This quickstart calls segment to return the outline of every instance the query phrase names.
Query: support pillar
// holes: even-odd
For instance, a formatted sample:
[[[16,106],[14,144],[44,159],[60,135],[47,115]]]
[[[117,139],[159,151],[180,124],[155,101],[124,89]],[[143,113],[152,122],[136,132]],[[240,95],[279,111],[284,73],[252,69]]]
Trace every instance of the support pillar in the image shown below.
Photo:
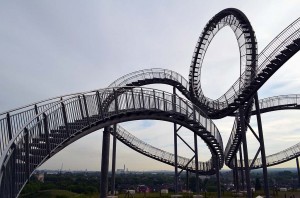
[[[218,157],[214,158],[216,159],[216,172],[217,186],[217,197],[220,198],[221,196],[221,188],[220,175],[219,166],[219,162]]]
[[[177,150],[178,152],[177,147],[177,125],[178,124],[174,123],[174,159],[175,157],[174,164],[175,171],[174,180],[174,189],[176,195],[178,192],[178,155]],[[173,87],[173,107],[174,105],[173,109],[177,108],[176,107],[176,99],[175,94],[176,96],[176,89],[177,88]]]
[[[110,135],[109,128],[107,127],[105,127],[103,133],[102,153],[101,169],[101,173],[100,190],[100,198],[106,198],[108,195],[108,178],[109,160],[109,151],[110,139]]]
[[[112,168],[111,185],[111,195],[115,195],[115,177],[116,161],[116,143],[117,143],[116,139],[117,127],[115,123],[113,126],[113,145],[112,162]]]
[[[298,187],[300,187],[300,174],[299,161],[297,156],[296,161],[297,166],[298,178]]]
[[[248,156],[247,141],[246,134],[245,121],[244,108],[242,105],[239,110],[240,115],[241,131],[243,146],[244,157],[245,167],[245,171],[247,195],[248,198],[252,198],[251,191],[250,174],[249,165]]]
[[[241,167],[239,168],[241,168],[240,172],[241,176],[241,190],[244,191],[245,189],[244,173],[243,158],[242,151],[242,147],[241,145],[239,149],[240,161]]]
[[[177,145],[177,126],[174,122],[174,148],[175,162],[174,166],[175,170],[175,175],[173,176],[175,176],[174,180],[176,181],[174,181],[175,189],[174,187],[175,193],[176,195],[178,192],[178,160]]]
[[[236,168],[235,166],[232,170],[232,174],[233,178],[232,177],[233,181],[233,182],[235,190],[237,190],[236,187]]]
[[[254,96],[255,100],[256,114],[257,119],[257,123],[259,135],[260,142],[261,154],[262,165],[263,169],[264,183],[264,189],[266,197],[267,198],[269,198],[270,197],[268,181],[267,167],[266,158],[264,142],[263,132],[262,127],[261,117],[260,114],[260,110],[258,98],[258,94],[256,93]]]
[[[235,168],[234,166],[235,172],[235,180],[236,184],[235,182],[236,191],[239,192],[240,188],[239,190],[239,182],[238,169],[237,156],[235,156]]]
[[[186,170],[186,191],[189,192],[189,172],[190,171]]]
[[[198,134],[194,133],[194,145],[195,149],[194,147],[195,155],[195,163],[196,179],[196,194],[197,196],[200,192],[199,185],[199,169],[198,154],[198,150],[197,139],[197,135]]]

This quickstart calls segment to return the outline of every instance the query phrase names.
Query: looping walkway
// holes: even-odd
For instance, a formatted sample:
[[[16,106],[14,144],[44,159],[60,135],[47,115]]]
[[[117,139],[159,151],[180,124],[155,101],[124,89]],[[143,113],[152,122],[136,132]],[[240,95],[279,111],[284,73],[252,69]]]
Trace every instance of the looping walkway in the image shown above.
[[[137,71],[121,77],[111,84],[108,88],[73,94],[52,98],[5,112],[0,114],[0,197],[17,197],[35,169],[68,145],[86,135],[102,128],[127,121],[145,119],[162,120],[178,124],[185,127],[198,136],[206,143],[211,153],[211,159],[206,162],[198,162],[200,174],[214,174],[223,167],[224,163],[231,168],[237,167],[241,168],[241,164],[234,164],[233,159],[242,142],[242,124],[249,124],[251,115],[256,115],[258,111],[265,113],[277,110],[299,109],[299,95],[278,96],[260,100],[258,110],[253,105],[253,99],[262,85],[286,62],[300,50],[300,17],[285,29],[265,47],[263,51],[258,55],[256,37],[250,22],[242,12],[236,9],[230,8],[221,11],[208,22],[198,40],[193,56],[190,68],[189,81],[176,72],[170,70],[157,68]],[[222,96],[215,100],[210,99],[204,95],[201,86],[201,67],[208,47],[215,35],[225,26],[230,27],[235,35],[237,40],[240,52],[240,66],[243,72],[234,84]],[[135,137],[119,125],[115,136],[121,141],[132,149],[158,161],[175,166],[178,158],[178,167],[195,172],[196,161],[175,155],[154,147]],[[228,116],[236,116],[235,122],[224,152],[222,138],[219,131],[211,119],[219,119]],[[283,151],[266,157],[267,166],[279,164],[299,156],[300,152],[299,143]],[[172,86],[181,92],[188,100],[183,99],[174,94],[150,88],[141,88],[141,86],[150,84],[166,84]],[[254,160],[249,160],[250,168],[262,168],[262,161],[259,157]]]

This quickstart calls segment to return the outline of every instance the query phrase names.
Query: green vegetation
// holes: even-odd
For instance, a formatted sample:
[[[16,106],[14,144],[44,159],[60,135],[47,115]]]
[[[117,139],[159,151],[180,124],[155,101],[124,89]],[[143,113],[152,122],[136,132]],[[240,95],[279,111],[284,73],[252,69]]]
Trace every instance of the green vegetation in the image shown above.
[[[46,191],[41,191],[30,195],[24,196],[26,195],[22,195],[21,198],[98,198],[100,194],[86,195],[74,193],[68,191],[60,190],[48,190]],[[300,192],[294,191],[290,191],[286,192],[279,192],[277,196],[272,196],[275,197],[281,198],[286,196],[287,198],[294,197],[292,196],[298,197],[300,196]],[[142,193],[134,194],[134,198],[159,198],[161,194],[157,193],[145,193],[147,194]],[[206,198],[214,198],[218,195],[214,192],[207,192],[206,194]],[[230,198],[234,197],[232,193],[230,192],[224,192],[226,193],[222,194],[222,198]],[[183,193],[179,193],[183,195],[183,198],[191,198],[192,194]],[[258,196],[259,195],[263,195],[263,191],[257,191],[259,192],[255,192],[254,197]],[[123,193],[118,195],[119,198],[125,198],[126,195]],[[169,194],[161,197],[170,198],[172,193]],[[201,193],[204,197],[205,197],[205,193]],[[245,197],[247,196],[242,196]]]
[[[33,193],[32,193],[25,195],[23,194],[19,197],[24,198],[98,198],[99,196],[99,194],[97,193],[93,195],[87,195],[79,194],[63,190],[43,190],[45,191],[40,191]]]
[[[23,189],[20,197],[25,198],[67,198],[71,197],[88,198],[98,198],[100,190],[100,172],[78,172],[76,173],[50,174],[44,174],[44,182],[38,181],[37,177],[33,176]],[[125,191],[128,189],[135,189],[136,191],[138,185],[145,185],[149,188],[151,193],[139,193],[135,194],[134,198],[145,197],[160,197],[160,189],[168,189],[169,193],[166,197],[170,197],[174,192],[174,175],[172,172],[152,173],[147,173],[137,172],[139,173],[116,174],[116,190],[120,193],[119,198],[125,197]],[[269,178],[270,192],[273,197],[285,197],[289,198],[294,195],[300,197],[300,192],[296,191],[298,183],[296,172],[286,171],[269,171]],[[217,185],[215,176],[211,176],[209,177],[203,177],[199,182],[199,186],[202,195],[211,198],[216,197]],[[223,171],[220,176],[221,180],[221,187],[222,197],[233,197],[232,172],[228,171]],[[253,171],[251,174],[251,179],[252,187],[257,188],[254,196],[263,195],[263,191],[258,189],[263,189],[263,182],[262,173],[258,171]],[[183,173],[179,179],[179,191],[185,190],[187,182],[185,175]],[[194,175],[189,176],[189,190],[195,192],[196,188],[196,179]],[[280,192],[276,195],[275,187],[284,187],[290,190],[287,192]],[[179,193],[187,197],[192,197],[192,194]]]
[[[44,197],[44,194],[51,194],[50,197],[62,197],[60,198],[67,197],[75,197],[76,194],[79,197],[92,197],[96,194],[99,194],[100,179],[100,175],[96,175],[92,174],[88,175],[84,174],[57,174],[47,175],[46,173],[45,177],[44,182],[41,182],[36,179],[36,177],[32,177],[26,185],[21,193],[22,197]],[[60,189],[62,191],[56,191]],[[79,196],[81,195],[87,195],[85,196]]]

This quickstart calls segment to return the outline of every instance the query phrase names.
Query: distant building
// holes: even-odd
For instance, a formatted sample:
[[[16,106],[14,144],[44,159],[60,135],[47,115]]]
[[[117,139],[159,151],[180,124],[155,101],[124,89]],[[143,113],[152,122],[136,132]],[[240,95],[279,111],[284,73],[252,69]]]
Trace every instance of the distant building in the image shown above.
[[[117,169],[116,172],[118,174],[124,174],[125,172],[125,170],[123,169]]]
[[[43,183],[44,183],[44,173],[39,173],[34,176],[37,178],[38,182],[39,181]]]
[[[135,190],[139,193],[146,193],[150,192],[150,188],[145,185],[138,185],[137,189]]]

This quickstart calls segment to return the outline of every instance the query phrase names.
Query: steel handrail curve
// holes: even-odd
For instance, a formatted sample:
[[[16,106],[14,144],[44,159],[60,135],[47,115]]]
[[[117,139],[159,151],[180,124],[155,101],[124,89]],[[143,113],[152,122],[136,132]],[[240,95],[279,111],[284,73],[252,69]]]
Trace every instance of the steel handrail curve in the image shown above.
[[[0,113],[0,116],[6,116],[0,119],[0,126],[2,123],[3,127],[0,128],[4,131],[0,131],[0,135],[2,135],[2,138],[0,137],[2,141],[0,145],[0,157],[1,157],[5,149],[11,140],[12,139],[9,139],[7,123],[7,114],[10,114],[11,135],[13,138],[18,131],[23,126],[35,116],[40,112],[47,109],[51,106],[56,103],[59,103],[62,99],[75,97],[76,96],[80,96],[78,95],[91,92],[93,91],[89,91],[85,92],[81,92],[63,95],[43,100],[33,103],[16,108]],[[36,106],[38,111],[36,114],[35,109],[35,105]],[[5,143],[2,139],[6,139]]]
[[[141,149],[142,151],[140,152],[146,151],[148,147],[149,151],[151,149],[161,153],[161,155],[156,157],[161,158],[162,161],[166,160],[174,163],[175,155],[166,151],[163,150],[155,147],[145,142],[144,142],[133,135],[121,126],[119,125],[117,125],[117,132],[118,134],[126,139],[129,139],[124,137],[126,136],[124,135],[130,136],[133,138],[136,143],[135,145],[132,141],[133,146],[136,146],[137,149]],[[184,161],[179,164],[182,167],[184,167],[190,159],[184,157],[178,156],[178,162],[182,161]],[[210,160],[206,162],[199,162],[199,167],[203,167],[208,163],[212,166],[212,160]],[[195,161],[192,161],[194,162],[190,164],[193,166],[187,166],[189,167],[194,170],[195,170]],[[173,160],[168,159],[164,156],[166,155]],[[140,148],[144,145],[143,149]],[[153,153],[152,151],[151,153]]]
[[[271,54],[271,58],[266,58],[267,63],[270,63],[271,65],[271,61],[276,59],[275,56],[280,54],[280,52],[284,49],[286,49],[286,45],[287,46],[292,43],[294,39],[300,38],[299,29],[297,29],[289,34],[284,42],[280,44],[277,47]],[[233,144],[234,140],[239,141],[238,139],[232,139],[230,138],[226,146],[226,147],[225,151],[228,151],[227,147],[234,147],[239,144]],[[265,63],[266,64],[261,64],[265,66],[264,67],[262,66],[259,67],[259,71],[256,76],[257,77],[260,75],[267,64]],[[232,129],[231,137],[236,137],[236,132],[233,130]],[[229,161],[233,160],[232,159],[230,156],[226,156],[229,154],[226,152],[225,153],[225,158],[227,158],[229,157]],[[256,89],[260,89],[258,88],[261,87],[264,82],[263,83],[259,83],[256,87]],[[288,28],[287,28],[282,32],[287,32]],[[268,45],[265,49],[269,47],[272,45]],[[299,19],[297,19],[296,21],[298,24]],[[230,149],[233,150],[237,150],[234,148]],[[268,76],[269,78],[272,74]],[[228,161],[226,160],[225,160],[226,162]],[[273,41],[275,40],[274,38]],[[289,58],[291,57],[286,57]],[[287,61],[286,59],[285,61]],[[299,47],[300,49],[300,46]],[[256,78],[255,79],[256,81]]]
[[[275,56],[296,38],[299,38],[299,31],[300,25],[299,27],[300,18],[298,18],[290,25],[286,28],[266,46],[263,50],[258,56],[258,60],[259,64],[258,67],[258,71],[255,76],[257,77],[260,73],[265,67],[266,65],[270,64],[272,60],[274,60]],[[215,111],[220,110],[226,108],[228,108],[230,104],[234,102],[235,99],[239,98],[239,96],[242,92],[247,86],[243,83],[242,79],[244,79],[246,74],[246,70],[227,91],[219,98],[215,100],[205,97],[205,106],[206,104],[207,108],[214,109]],[[274,47],[274,43],[277,43],[278,39],[284,40],[278,45],[279,46]],[[285,35],[284,39],[279,35]],[[267,54],[268,55],[264,54],[268,51],[272,51]],[[297,25],[297,29],[294,28],[296,23]],[[290,34],[286,35],[287,31]],[[201,96],[201,99],[204,98],[204,96]],[[293,31],[290,30],[292,29]]]
[[[261,113],[265,113],[279,110],[292,109],[299,109],[300,107],[300,102],[299,100],[300,94],[292,94],[288,95],[282,95],[270,97],[262,99],[259,100],[259,104],[260,110]],[[267,166],[271,166],[291,160],[300,155],[300,152],[291,154],[292,155],[286,155],[289,157],[279,158],[278,157],[284,152],[293,151],[291,150],[298,147],[300,143],[297,143],[297,144],[289,148],[274,154],[266,156],[267,164]],[[262,164],[258,164],[261,163],[261,159],[257,158],[254,163],[253,169],[257,168],[261,168]],[[224,154],[226,156],[228,155],[228,151],[231,145],[232,144],[227,144]],[[226,163],[229,167],[233,168],[234,165],[232,160],[230,163]],[[233,137],[233,132],[230,137],[228,142],[233,142],[234,138]],[[254,115],[256,114],[255,107],[253,107],[252,112],[253,116]],[[235,126],[233,127],[233,131],[236,131],[236,125],[237,123],[235,121]],[[277,157],[277,161],[273,160],[269,160],[273,158],[271,157]],[[253,159],[249,159],[249,164],[251,164]],[[239,162],[237,165],[240,166]]]
[[[300,156],[300,142],[282,151],[266,156],[267,167],[273,166],[276,165],[286,162]],[[258,158],[253,162],[253,159],[249,159],[249,164],[253,163],[253,165],[253,166],[249,168],[254,169],[262,168],[262,163],[261,158]],[[241,164],[238,160],[237,167],[237,168],[241,169]],[[233,168],[233,164],[232,163],[230,167]]]
[[[177,96],[176,98],[176,102],[180,102],[179,105],[183,101],[184,104],[186,104],[186,108],[190,109],[182,109],[182,107],[177,104],[174,110],[172,99],[174,95],[167,93],[163,91],[155,90],[155,97],[152,98],[162,102],[159,104],[163,104],[163,107],[173,111],[180,112],[189,112],[193,111],[199,114],[194,114],[194,119],[204,127],[207,122],[210,127],[210,132],[212,137],[215,137],[216,142],[213,143],[222,143],[221,137],[217,129],[210,119],[201,120],[201,116],[197,107],[193,105],[188,104],[189,102],[183,100]],[[36,123],[36,125],[29,128],[26,127],[17,134],[22,137],[17,137],[18,141],[15,145],[21,145],[23,141],[24,135],[30,133],[33,128],[34,131],[34,127],[38,127],[43,121],[45,115],[48,117],[52,115],[55,112],[61,111],[62,105],[57,103],[53,106],[45,111],[40,113],[39,115],[41,119],[37,124],[35,120],[37,116],[30,121]],[[135,95],[135,98],[140,97],[140,96],[145,97],[151,96],[154,91],[153,89],[143,89],[137,88],[139,89],[132,89],[132,93],[140,95]],[[216,151],[217,155],[219,155],[220,165],[222,165],[222,156],[223,152],[222,149],[222,145],[218,145],[220,146],[219,151]],[[66,108],[67,108],[69,104],[74,103],[74,101],[70,99],[66,99],[59,102],[65,104]],[[115,112],[105,112],[106,116],[113,116]],[[116,89],[105,89],[102,93],[108,92],[112,92]],[[71,114],[73,121],[76,119],[76,115]],[[72,97],[75,101],[79,99],[78,97]],[[92,97],[96,95],[96,93],[88,97],[92,96]],[[59,126],[60,124],[57,126],[51,126],[55,128]],[[45,158],[40,161],[42,162],[47,158]],[[117,107],[121,110],[123,108]],[[88,95],[86,93],[86,98]],[[30,122],[27,124],[30,125]],[[202,122],[205,121],[205,123]],[[12,158],[7,158],[10,159]]]
[[[220,111],[219,107],[224,105],[224,103],[228,103],[228,96],[226,97],[231,90],[227,91],[223,96],[216,100],[213,100],[204,96],[201,88],[200,77],[201,69],[206,50],[207,50],[211,40],[212,40],[218,31],[225,26],[230,26],[237,38],[239,46],[240,51],[241,67],[245,68],[245,73],[250,74],[245,78],[238,78],[239,82],[246,83],[251,80],[256,66],[252,60],[256,60],[256,41],[254,32],[250,23],[246,16],[239,10],[230,8],[222,11],[217,14],[208,22],[199,38],[198,42],[196,46],[194,54],[190,68],[190,76],[189,81],[191,90],[195,95],[199,97],[204,108],[206,108],[209,116],[212,116],[218,113],[214,111]],[[218,24],[221,22],[225,23],[220,27]],[[224,98],[224,100],[220,102],[220,98]],[[226,108],[230,106],[227,104],[225,107]],[[246,54],[242,55],[242,51]],[[195,87],[195,84],[197,80],[197,84]],[[247,51],[250,50],[250,53]],[[241,51],[241,47],[243,50]]]

